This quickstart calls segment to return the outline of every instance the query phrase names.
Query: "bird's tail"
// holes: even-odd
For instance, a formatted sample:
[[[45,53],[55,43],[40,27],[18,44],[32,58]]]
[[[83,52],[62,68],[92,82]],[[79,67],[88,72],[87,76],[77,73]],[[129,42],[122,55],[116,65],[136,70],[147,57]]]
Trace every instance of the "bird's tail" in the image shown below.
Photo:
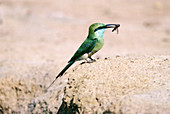
[[[70,61],[66,67],[57,75],[56,79],[64,74],[65,72],[75,61]]]
[[[56,80],[58,77],[62,76],[65,72],[75,61],[70,61],[66,67],[57,75],[55,79],[50,85],[51,86],[47,86],[49,87],[45,90],[47,91],[52,85]]]

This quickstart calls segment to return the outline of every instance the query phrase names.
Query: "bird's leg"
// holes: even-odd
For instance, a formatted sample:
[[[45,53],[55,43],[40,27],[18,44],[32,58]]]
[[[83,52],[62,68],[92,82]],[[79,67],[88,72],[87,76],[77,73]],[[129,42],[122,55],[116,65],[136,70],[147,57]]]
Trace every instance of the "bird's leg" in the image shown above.
[[[92,62],[93,62],[97,61],[90,56],[89,58],[90,58]]]
[[[93,54],[97,52],[97,51],[93,52],[92,52],[88,54],[88,57],[91,61],[91,63],[97,61],[91,57]]]

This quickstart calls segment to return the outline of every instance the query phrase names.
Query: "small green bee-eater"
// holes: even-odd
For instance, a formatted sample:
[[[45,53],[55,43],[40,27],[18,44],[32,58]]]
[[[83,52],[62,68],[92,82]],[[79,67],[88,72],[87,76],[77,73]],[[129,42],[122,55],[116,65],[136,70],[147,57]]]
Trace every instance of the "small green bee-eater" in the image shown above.
[[[115,28],[112,31],[116,30],[121,25],[117,24],[106,24],[106,25],[102,23],[96,23],[92,24],[89,28],[89,33],[86,39],[85,40],[78,49],[72,57],[68,62],[68,65],[57,75],[55,80],[52,82],[48,88],[53,84],[58,77],[62,76],[67,69],[75,62],[79,60],[87,60],[88,58],[91,59],[92,62],[95,61],[91,56],[97,52],[103,47],[104,43],[104,36],[103,36],[106,29],[109,28]]]

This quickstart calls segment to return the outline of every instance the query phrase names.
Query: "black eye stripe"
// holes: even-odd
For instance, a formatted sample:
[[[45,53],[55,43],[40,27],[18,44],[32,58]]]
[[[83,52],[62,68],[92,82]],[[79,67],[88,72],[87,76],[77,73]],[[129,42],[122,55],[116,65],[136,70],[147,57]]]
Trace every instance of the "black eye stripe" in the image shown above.
[[[95,33],[96,31],[107,27],[105,26],[101,26],[103,27],[99,27],[94,30]]]

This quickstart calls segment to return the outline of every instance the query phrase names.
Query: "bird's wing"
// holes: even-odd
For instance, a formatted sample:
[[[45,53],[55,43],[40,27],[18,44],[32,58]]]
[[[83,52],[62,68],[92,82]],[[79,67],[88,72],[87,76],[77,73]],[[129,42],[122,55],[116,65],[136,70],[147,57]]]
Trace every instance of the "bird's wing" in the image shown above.
[[[98,39],[96,38],[92,40],[90,39],[91,40],[87,39],[83,42],[83,43],[75,53],[71,59],[70,58],[69,62],[77,60],[77,59],[86,53],[87,53],[91,52],[93,48],[94,48],[96,43]]]

